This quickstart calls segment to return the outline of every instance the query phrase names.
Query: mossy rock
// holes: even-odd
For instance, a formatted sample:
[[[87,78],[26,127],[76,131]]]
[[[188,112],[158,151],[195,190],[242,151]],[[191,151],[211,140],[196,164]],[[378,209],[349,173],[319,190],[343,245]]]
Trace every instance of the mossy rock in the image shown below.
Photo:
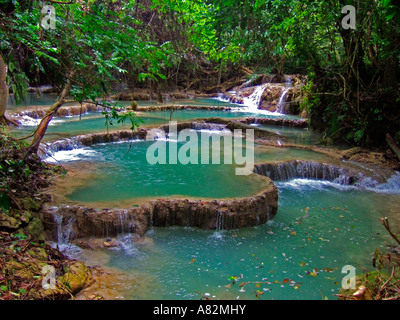
[[[32,213],[31,213],[28,211],[24,211],[20,216],[20,220],[25,223],[29,223],[33,217]]]
[[[127,110],[133,110],[133,111],[137,110],[138,106],[138,105],[136,101],[132,101],[129,107],[127,107]]]
[[[10,230],[11,231],[16,230],[20,227],[22,223],[21,220],[14,217],[8,215],[3,211],[4,212],[0,212],[0,229]]]
[[[19,199],[20,206],[31,212],[39,212],[39,211],[41,208],[42,204],[41,202],[30,197],[26,197],[26,198]]]
[[[45,241],[44,232],[44,227],[42,221],[38,218],[33,218],[30,222],[25,228],[24,230],[26,235],[30,236],[33,239],[37,241]]]
[[[93,283],[93,278],[90,269],[84,264],[77,261],[72,261],[68,265],[65,270],[65,274],[56,280],[61,284],[69,289],[72,294],[75,294],[82,290],[88,286]]]
[[[33,258],[42,261],[47,261],[48,259],[48,255],[47,251],[43,248],[37,247],[35,247],[27,251],[27,254]]]

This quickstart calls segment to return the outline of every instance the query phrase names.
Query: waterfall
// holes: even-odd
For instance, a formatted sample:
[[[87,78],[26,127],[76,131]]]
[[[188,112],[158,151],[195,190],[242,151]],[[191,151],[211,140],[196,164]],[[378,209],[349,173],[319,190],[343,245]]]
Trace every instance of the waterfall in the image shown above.
[[[396,194],[400,194],[400,172],[396,172],[393,176],[388,179],[386,183],[383,183],[371,188],[366,187],[368,188],[366,189],[370,189],[373,191],[381,193]]]
[[[250,111],[258,111],[262,98],[263,95],[266,89],[269,84],[267,83],[257,87],[253,93],[248,97],[243,99],[243,103],[248,107]]]
[[[64,218],[62,214],[58,213],[54,215],[54,220],[56,224],[57,232],[57,245],[59,246],[63,246],[68,245],[72,235],[73,231],[73,224],[75,221],[75,219],[71,218],[67,220],[63,227],[63,222]]]
[[[286,97],[289,90],[289,88],[284,88],[282,91],[281,95],[277,108],[276,112],[281,114],[285,114]]]
[[[128,219],[127,212],[124,210],[121,211],[123,212],[119,213],[120,222],[121,232],[123,234],[127,233],[129,228],[128,227]]]
[[[343,168],[337,167],[327,164],[314,162],[298,161],[287,161],[289,162],[277,163],[272,163],[256,165],[254,171],[255,173],[266,176],[275,181],[285,181],[299,178],[329,181],[344,185],[352,185],[359,181],[364,177],[361,175],[356,175]]]
[[[121,250],[125,254],[129,256],[137,256],[139,253],[139,251],[135,244],[135,240],[137,236],[136,234],[131,232],[133,228],[131,218],[127,210],[122,210],[118,214],[120,222],[120,227],[121,233],[117,237],[119,246],[113,250]]]
[[[222,210],[218,210],[217,217],[216,226],[216,230],[219,231],[224,229],[224,219]]]
[[[374,192],[392,194],[400,194],[400,172],[397,172],[388,178],[383,176],[379,177],[373,177],[357,170],[343,168],[329,164],[296,160],[278,163],[267,163],[254,165],[254,173],[269,177],[272,181],[287,181],[295,179],[304,179],[328,181],[343,186],[353,186],[357,188],[365,189]]]

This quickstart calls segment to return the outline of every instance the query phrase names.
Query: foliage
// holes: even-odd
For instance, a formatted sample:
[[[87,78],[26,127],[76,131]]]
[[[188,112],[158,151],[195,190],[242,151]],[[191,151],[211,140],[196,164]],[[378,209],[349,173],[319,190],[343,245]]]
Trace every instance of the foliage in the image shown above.
[[[247,1],[229,0],[184,1],[180,0],[127,0],[103,2],[95,0],[84,0],[66,4],[53,3],[57,14],[56,30],[42,30],[39,23],[42,1],[1,0],[0,21],[0,52],[9,67],[8,84],[21,99],[28,83],[33,85],[45,82],[62,88],[73,69],[74,74],[71,85],[73,98],[78,101],[105,99],[112,89],[145,85],[158,92],[168,87],[203,88],[207,82],[220,84],[229,77],[235,77],[239,66],[271,71],[281,77],[286,73],[311,74],[312,86],[306,87],[309,113],[313,128],[322,130],[327,137],[359,145],[376,145],[382,143],[386,131],[396,137],[400,121],[396,106],[400,100],[398,90],[400,27],[400,12],[398,0],[337,1],[333,0],[314,1],[252,0]],[[347,4],[356,6],[357,30],[344,29],[341,23],[343,18],[342,9]]]
[[[48,185],[46,178],[56,172],[62,173],[62,169],[58,167],[52,167],[41,162],[40,157],[33,155],[23,161],[23,150],[26,146],[26,143],[14,139],[2,133],[0,135],[0,209],[9,212],[14,208],[18,210],[25,209],[18,199],[26,197],[39,197],[38,193],[38,189]]]

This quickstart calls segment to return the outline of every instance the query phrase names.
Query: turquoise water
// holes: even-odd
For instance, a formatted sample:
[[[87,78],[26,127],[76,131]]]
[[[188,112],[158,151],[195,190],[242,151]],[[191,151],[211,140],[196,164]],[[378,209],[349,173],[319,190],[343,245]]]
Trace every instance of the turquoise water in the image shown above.
[[[179,150],[185,143],[166,142],[167,154],[167,164],[149,164],[146,155],[147,150],[155,142],[144,142],[140,141],[128,143],[101,144],[79,150],[67,151],[62,151],[60,161],[71,160],[68,155],[73,154],[80,159],[85,159],[97,163],[101,163],[101,173],[98,178],[92,180],[87,186],[75,190],[67,197],[74,201],[89,202],[117,202],[122,200],[152,197],[178,196],[206,198],[243,197],[255,194],[262,191],[261,179],[255,179],[254,175],[248,176],[236,176],[235,171],[235,166],[228,164],[223,164],[223,157],[219,158],[221,164],[211,164],[212,149],[204,164],[201,164],[203,158],[200,152],[196,158],[199,164],[183,164],[179,161],[175,164],[169,164],[169,150],[171,143]],[[235,159],[231,156],[231,162],[236,163]],[[201,143],[200,134],[198,134],[199,143]],[[60,152],[54,156],[60,158]],[[67,158],[62,158],[65,154]]]
[[[296,179],[291,181],[277,183],[279,194],[279,209],[275,219],[266,225],[238,230],[207,231],[191,228],[155,228],[148,231],[146,235],[154,241],[145,245],[133,244],[127,235],[120,235],[123,246],[100,251],[110,258],[106,266],[116,268],[132,275],[135,281],[125,283],[121,289],[126,299],[200,299],[198,292],[212,299],[281,299],[285,300],[304,299],[336,299],[344,275],[340,272],[345,265],[353,265],[360,274],[363,266],[372,270],[371,254],[390,240],[378,218],[385,216],[397,221],[400,207],[400,196],[355,189],[326,182]],[[72,190],[68,197],[73,200],[85,202],[119,202],[127,199],[147,197],[165,197],[178,194],[195,197],[240,197],[258,192],[262,184],[251,177],[234,175],[234,166],[226,165],[166,165],[148,166],[144,155],[151,142],[133,142],[116,144],[103,144],[67,152],[61,163],[72,161],[91,161],[101,169],[100,175],[83,188]],[[46,139],[50,140],[81,134],[105,131],[105,121],[100,113],[90,113],[82,116],[82,120],[78,122],[78,117],[60,118],[49,127]],[[325,155],[305,150],[256,146],[255,151],[256,161],[280,161],[298,159],[325,161],[329,160]],[[248,117],[283,117],[278,115],[248,113],[242,109],[234,111],[181,110],[172,113],[172,120],[184,121],[207,117],[241,118]],[[307,145],[318,144],[319,136],[306,130],[266,126],[261,127],[286,136],[290,142]],[[169,111],[145,113],[141,116],[146,125],[167,124],[171,115]],[[212,98],[192,103],[216,106],[222,106],[227,104]],[[21,135],[32,130],[32,126],[13,131]],[[139,105],[153,105],[154,102],[140,102]],[[40,105],[45,105],[47,101],[40,101]]]
[[[279,126],[265,125],[256,125],[257,127],[286,137],[288,141],[295,144],[304,145],[316,145],[320,143],[321,139],[321,135],[312,131],[308,129],[303,129]]]
[[[110,259],[109,266],[126,271],[138,279],[138,283],[127,283],[125,288],[131,288],[124,298],[131,299],[201,299],[196,291],[213,299],[260,299],[264,300],[277,299],[283,300],[308,299],[312,300],[337,299],[334,295],[339,292],[342,278],[346,275],[341,273],[344,266],[353,265],[358,273],[362,273],[361,267],[372,268],[370,255],[388,239],[379,220],[379,216],[392,212],[387,204],[400,199],[395,196],[340,189],[320,182],[312,182],[298,181],[278,184],[280,198],[278,213],[274,220],[263,226],[239,230],[223,231],[207,231],[191,228],[160,228],[150,230],[146,235],[154,240],[154,244],[142,246],[127,245],[126,250],[107,250]],[[145,284],[139,279],[146,279]],[[378,208],[377,201],[381,204]]]
[[[46,132],[45,141],[51,141],[77,135],[101,132],[106,132],[107,128],[104,116],[99,112],[89,112],[81,116],[81,120],[78,116],[65,117],[59,118],[55,117],[50,124]],[[138,117],[143,120],[142,127],[149,126],[156,126],[166,124],[171,120],[181,122],[204,118],[217,117],[228,119],[232,119],[250,117],[256,116],[251,113],[230,111],[208,110],[177,110],[172,113],[172,117],[169,111],[147,112],[138,114]],[[40,120],[30,120],[25,126],[8,128],[10,134],[18,138],[26,136],[34,131]],[[113,125],[109,126],[109,130],[130,130],[130,123],[120,124],[114,122]],[[294,116],[284,116],[260,114],[256,117],[265,117],[272,118],[276,117],[299,118]],[[290,131],[289,135],[293,136],[295,133]]]
[[[229,158],[231,164],[224,164],[224,138],[218,131],[204,133],[207,140],[212,135],[219,137],[221,144],[220,150],[216,151],[220,158],[217,164],[212,164],[211,157],[215,151],[210,144],[209,154],[205,157],[205,164],[201,164],[203,159],[201,152],[196,155],[197,164],[182,164],[180,160],[175,164],[169,164],[169,149],[171,144],[175,146],[177,154],[186,142],[166,142],[165,146],[167,150],[166,164],[149,164],[147,157],[147,151],[155,142],[149,142],[139,141],[112,143],[104,143],[82,148],[56,152],[48,161],[58,162],[62,164],[82,160],[100,164],[97,178],[92,179],[86,186],[74,190],[67,197],[73,201],[86,202],[107,202],[114,203],[123,200],[172,196],[209,198],[240,197],[250,196],[262,191],[262,179],[256,175],[244,176],[236,175],[236,168],[233,164],[238,163],[240,159],[231,154]],[[319,161],[329,161],[329,157],[323,154],[303,149],[265,147],[256,144],[252,147],[250,143],[248,148],[243,150],[242,156],[247,157],[250,152],[254,153],[254,163],[297,159]],[[201,133],[197,131],[198,147],[200,151]],[[246,141],[242,139],[242,145],[246,146]],[[252,162],[251,158],[246,158],[248,162]]]
[[[17,104],[12,94],[9,96],[8,107],[9,110],[16,110],[24,108],[22,107],[43,106],[48,106],[54,104],[57,98],[57,94],[42,94],[38,97],[35,93],[28,93],[25,100],[18,103]],[[220,101],[216,99],[208,98],[198,98],[194,99],[180,99],[178,100],[174,99],[166,100],[161,104],[154,100],[138,100],[137,102],[139,106],[181,105],[194,105],[217,106],[223,106],[228,104],[232,106],[233,104]],[[122,105],[126,106],[130,105],[131,101],[119,101],[118,103]]]

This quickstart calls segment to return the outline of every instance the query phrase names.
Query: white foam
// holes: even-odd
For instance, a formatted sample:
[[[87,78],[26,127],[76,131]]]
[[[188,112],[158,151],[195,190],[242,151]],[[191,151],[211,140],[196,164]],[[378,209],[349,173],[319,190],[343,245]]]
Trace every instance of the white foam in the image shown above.
[[[290,188],[301,191],[312,190],[322,190],[326,188],[334,188],[345,191],[346,190],[354,190],[359,189],[355,186],[345,185],[329,181],[321,180],[315,180],[300,178],[297,179],[294,179],[289,181],[281,182],[276,182],[277,186],[280,186],[286,188]]]
[[[276,182],[278,187],[289,188],[294,189],[299,191],[320,190],[327,188],[333,188],[344,191],[349,190],[366,190],[371,192],[400,195],[400,173],[395,173],[392,177],[388,179],[386,183],[380,183],[370,178],[363,178],[360,182],[353,185],[349,185],[343,184],[333,181],[317,180],[298,178],[287,181]]]
[[[40,123],[42,119],[35,119],[25,115],[22,116],[17,118],[17,119],[20,123],[22,126],[33,127],[38,126]],[[64,120],[58,119],[52,119],[49,124],[49,126],[59,125],[60,123],[64,122]]]
[[[394,194],[399,194],[400,196],[400,174],[399,172],[395,173],[392,177],[388,179],[386,183],[379,184],[373,187],[368,187],[365,189],[375,192],[379,193]]]
[[[127,144],[140,142],[144,142],[146,140],[136,139],[132,139],[130,140],[123,140],[111,142],[97,143],[96,146],[104,146],[108,145],[123,144]]]
[[[195,129],[191,129],[191,131],[193,131],[206,134],[209,135],[228,135],[228,136],[232,135],[232,132],[228,129],[219,130],[217,129],[198,129],[200,130]]]
[[[95,151],[91,149],[85,148],[76,148],[78,149],[68,150],[63,150],[55,152],[50,156],[45,159],[45,161],[50,163],[67,162],[76,161],[95,157],[98,153]]]

